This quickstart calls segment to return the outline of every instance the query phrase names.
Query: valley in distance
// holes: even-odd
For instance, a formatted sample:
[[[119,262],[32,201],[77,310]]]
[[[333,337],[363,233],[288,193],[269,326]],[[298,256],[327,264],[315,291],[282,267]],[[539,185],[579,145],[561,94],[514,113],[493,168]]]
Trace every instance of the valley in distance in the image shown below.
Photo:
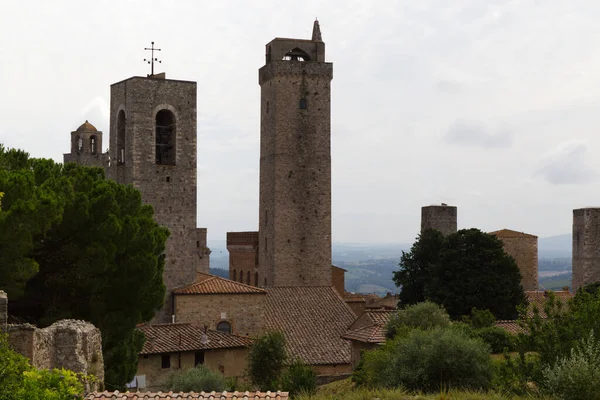
[[[409,251],[413,243],[395,243],[373,244],[347,243],[332,243],[332,260],[333,264],[346,270],[345,279],[346,291],[360,293],[373,293],[383,296],[388,293],[397,293],[399,289],[392,280],[393,272],[397,270],[402,251]],[[545,238],[538,238],[538,278],[540,290],[560,290],[567,286],[571,289],[572,269],[572,234],[564,234]],[[229,257],[225,241],[209,240],[208,245],[211,250],[210,259],[210,273],[219,276],[228,278]]]

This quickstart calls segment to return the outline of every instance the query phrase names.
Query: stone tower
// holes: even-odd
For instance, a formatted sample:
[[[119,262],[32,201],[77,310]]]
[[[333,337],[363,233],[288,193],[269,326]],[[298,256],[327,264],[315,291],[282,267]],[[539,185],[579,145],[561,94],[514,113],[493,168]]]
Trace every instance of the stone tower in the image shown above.
[[[457,206],[449,206],[444,203],[440,205],[423,206],[421,216],[421,232],[427,229],[438,229],[444,236],[457,232]]]
[[[538,237],[534,235],[507,229],[504,229],[488,233],[495,236],[502,241],[504,252],[514,258],[520,271],[522,278],[521,283],[525,291],[533,291],[538,290]]]
[[[330,85],[333,75],[333,64],[325,61],[325,45],[321,38],[319,23],[314,21],[312,40],[276,38],[266,45],[266,63],[259,71],[259,83],[261,87],[261,139],[260,162],[259,241],[259,284],[266,286],[331,286],[331,165],[330,142]]]
[[[110,156],[109,177],[123,184],[131,184],[141,191],[143,201],[153,206],[155,221],[171,230],[167,241],[164,280],[167,290],[165,305],[153,322],[170,322],[172,311],[171,289],[194,282],[197,271],[208,272],[209,264],[209,251],[206,244],[206,228],[196,228],[197,209],[196,186],[196,150],[197,122],[196,97],[197,87],[195,82],[165,79],[164,74],[147,77],[134,77],[111,85],[110,124]]]
[[[572,252],[572,288],[574,292],[581,287],[600,280],[600,208],[583,208],[573,210],[573,224],[572,239],[573,243]]]
[[[71,152],[64,154],[64,163],[74,162],[86,166],[93,166],[105,168],[108,166],[108,153],[102,153],[102,132],[98,130],[86,120],[84,123],[71,133]]]
[[[258,254],[259,234],[255,231],[249,232],[227,232],[227,249],[229,253],[229,279],[250,285],[257,286],[262,284],[258,278]]]

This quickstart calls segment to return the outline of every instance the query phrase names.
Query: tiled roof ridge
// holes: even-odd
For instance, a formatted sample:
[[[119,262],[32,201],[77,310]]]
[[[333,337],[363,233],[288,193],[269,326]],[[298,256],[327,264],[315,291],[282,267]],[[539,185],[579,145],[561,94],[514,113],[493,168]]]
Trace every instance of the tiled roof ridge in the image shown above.
[[[224,392],[171,392],[173,391],[165,392],[122,392],[116,391],[114,392],[105,391],[101,392],[93,392],[88,394],[84,399],[89,400],[100,399],[105,400],[112,399],[116,400],[135,399],[153,399],[160,400],[167,399],[211,400],[250,400],[254,399],[267,400],[284,400],[289,398],[289,393],[280,391],[272,392],[271,391],[263,392],[258,391],[254,392],[247,391],[243,392],[236,391],[232,392],[222,391]]]
[[[518,237],[533,237],[537,238],[538,236],[531,234],[526,233],[522,231],[518,231],[510,229],[505,228],[494,231],[488,232],[490,234],[497,235],[495,236],[512,235]]]
[[[246,284],[225,278],[201,272],[197,272],[197,275],[202,275],[207,278],[200,280],[197,279],[192,283],[174,288],[173,292],[177,293],[184,294],[183,290],[197,286],[204,285],[211,282],[216,281],[220,281],[240,287],[247,289],[250,291],[245,293],[266,293],[266,290],[262,288]],[[228,292],[222,292],[225,293],[230,293]],[[193,293],[187,293],[190,294],[195,294]]]

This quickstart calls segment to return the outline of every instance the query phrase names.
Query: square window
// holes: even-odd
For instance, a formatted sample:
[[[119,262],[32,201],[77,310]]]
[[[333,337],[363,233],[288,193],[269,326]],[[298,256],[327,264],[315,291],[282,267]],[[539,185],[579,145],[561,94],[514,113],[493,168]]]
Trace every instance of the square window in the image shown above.
[[[170,354],[165,354],[161,355],[161,368],[166,369],[170,368]]]
[[[205,355],[204,351],[200,351],[195,353],[195,358],[194,365],[196,366],[199,364],[204,364],[205,359]]]

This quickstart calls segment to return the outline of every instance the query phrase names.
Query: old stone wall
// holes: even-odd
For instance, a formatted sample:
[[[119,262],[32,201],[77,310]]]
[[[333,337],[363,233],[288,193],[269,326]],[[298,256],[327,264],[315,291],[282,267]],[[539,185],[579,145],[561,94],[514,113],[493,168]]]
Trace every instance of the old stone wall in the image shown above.
[[[573,210],[573,228],[572,237],[573,243],[572,258],[572,268],[573,272],[572,285],[573,292],[581,287],[600,280],[600,208],[583,208]]]
[[[211,329],[216,329],[218,323],[222,321],[228,321],[232,327],[232,333],[237,335],[255,337],[264,332],[265,308],[266,293],[256,294],[219,294],[187,295],[179,294],[175,295],[175,314],[177,323],[189,323],[201,327],[205,324]]]
[[[457,232],[457,207],[445,205],[433,205],[422,207],[421,220],[421,233],[427,229],[435,229],[439,231],[444,235],[448,235]]]
[[[261,91],[261,135],[259,225],[259,278],[265,286],[322,286],[331,284],[331,163],[330,140],[330,82],[334,76],[332,63],[272,60],[259,70],[259,80]]]
[[[172,311],[172,298],[170,293],[173,288],[185,285],[193,282],[197,271],[208,272],[210,250],[206,247],[206,229],[196,229],[197,206],[196,165],[197,116],[196,104],[197,86],[195,82],[139,77],[134,77],[111,85],[110,126],[110,153],[111,163],[108,176],[120,183],[131,184],[140,190],[144,202],[153,205],[155,220],[169,229],[171,233],[166,245],[166,257],[163,277],[167,290],[164,306],[152,322],[170,322]],[[157,164],[156,125],[157,114],[165,109],[173,114],[175,119],[174,164]]]
[[[522,285],[524,290],[529,291],[538,290],[538,238],[533,235],[523,234],[519,232],[514,232],[514,234],[507,233],[503,233],[496,235],[503,243],[504,252],[514,258],[522,276]]]
[[[229,279],[250,285],[257,286],[261,285],[258,279],[258,232],[227,232],[227,247],[229,254]]]
[[[335,288],[339,295],[343,297],[345,293],[345,274],[346,270],[342,268],[336,266],[332,266],[331,271],[332,269],[332,286]]]

